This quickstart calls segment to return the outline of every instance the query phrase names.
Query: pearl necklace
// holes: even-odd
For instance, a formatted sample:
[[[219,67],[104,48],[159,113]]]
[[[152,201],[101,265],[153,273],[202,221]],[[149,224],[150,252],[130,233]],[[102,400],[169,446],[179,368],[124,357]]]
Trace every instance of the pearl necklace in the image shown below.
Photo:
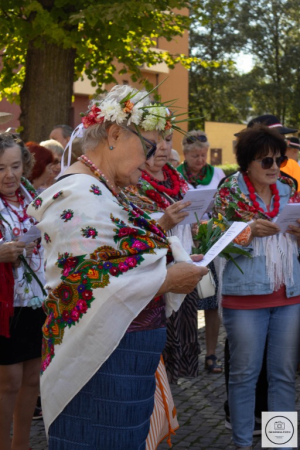
[[[280,198],[276,184],[271,184],[270,186],[271,192],[274,197],[273,210],[269,212],[265,212],[259,205],[259,204],[256,200],[256,196],[255,189],[249,178],[245,173],[243,176],[250,195],[249,196],[250,200],[251,200],[253,205],[258,211],[262,212],[269,217],[272,218],[276,217],[278,215],[280,206]]]
[[[114,196],[118,197],[119,195],[112,184],[106,177],[96,166],[95,164],[84,155],[81,155],[78,159],[78,160],[91,170],[94,174],[95,175],[110,189]]]

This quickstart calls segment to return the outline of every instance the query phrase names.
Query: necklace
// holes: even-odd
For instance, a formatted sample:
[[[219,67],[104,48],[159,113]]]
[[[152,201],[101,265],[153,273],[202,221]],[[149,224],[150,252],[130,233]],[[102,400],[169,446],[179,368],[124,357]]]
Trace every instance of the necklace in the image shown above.
[[[279,212],[280,204],[280,198],[276,184],[271,184],[270,186],[271,192],[274,197],[273,210],[269,212],[265,212],[259,205],[259,204],[256,200],[256,196],[255,189],[249,178],[245,173],[243,176],[250,195],[249,196],[250,200],[251,200],[253,205],[258,211],[262,212],[268,216],[268,217],[273,218],[277,216]]]
[[[155,188],[158,192],[163,193],[168,195],[172,198],[177,196],[179,193],[181,189],[180,176],[178,172],[170,167],[166,164],[163,168],[164,178],[166,180],[170,180],[172,184],[172,185],[171,189],[162,184],[160,184],[151,176],[145,171],[142,171],[142,178],[144,179]]]
[[[78,157],[78,161],[79,161],[89,168],[94,174],[95,175],[104,183],[113,194],[116,198],[119,196],[111,182],[106,178],[104,174],[100,172],[100,171],[91,160],[90,160],[84,155],[80,155],[82,156]]]
[[[18,188],[15,194],[16,198],[22,209],[22,214],[21,214],[8,203],[7,198],[2,195],[1,198],[4,205],[8,212],[11,217],[12,221],[14,222],[13,217],[12,219],[11,213],[15,215],[17,218],[20,225],[19,227],[15,226],[12,231],[14,236],[16,237],[20,235],[21,231],[21,225],[25,220],[30,219],[31,223],[33,221],[27,213],[26,211],[27,207],[25,204],[25,199],[22,195],[19,189]],[[22,231],[26,234],[27,230],[25,227]]]

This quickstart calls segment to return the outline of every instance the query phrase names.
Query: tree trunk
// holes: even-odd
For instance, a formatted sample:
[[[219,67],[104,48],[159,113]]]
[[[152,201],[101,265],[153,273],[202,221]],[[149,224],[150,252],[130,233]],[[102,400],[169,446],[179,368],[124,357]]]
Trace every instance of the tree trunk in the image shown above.
[[[49,138],[49,134],[55,125],[62,124],[72,125],[71,114],[74,74],[74,62],[76,54],[76,49],[65,49],[56,45],[47,43],[40,47],[35,47],[34,42],[31,42],[28,48],[25,67],[26,71],[25,80],[20,94],[21,102],[21,107],[20,122],[22,129],[21,136],[24,141],[34,141],[39,142]]]

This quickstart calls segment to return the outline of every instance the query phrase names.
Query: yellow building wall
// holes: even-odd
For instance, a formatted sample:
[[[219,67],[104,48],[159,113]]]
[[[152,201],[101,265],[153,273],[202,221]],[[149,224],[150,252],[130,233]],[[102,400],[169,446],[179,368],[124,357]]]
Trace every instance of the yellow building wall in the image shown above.
[[[216,148],[222,148],[222,165],[227,163],[231,164],[236,163],[235,155],[234,150],[234,144],[236,140],[234,134],[246,128],[246,125],[242,124],[211,122],[207,121],[209,122],[205,122],[205,132],[207,135],[210,146],[211,149]],[[210,150],[208,156],[208,163],[210,163]]]

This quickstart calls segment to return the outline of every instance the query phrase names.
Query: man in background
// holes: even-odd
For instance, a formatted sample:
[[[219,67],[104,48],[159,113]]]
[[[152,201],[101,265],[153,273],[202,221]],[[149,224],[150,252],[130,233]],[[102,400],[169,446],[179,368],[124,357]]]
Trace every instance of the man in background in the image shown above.
[[[49,136],[49,139],[53,139],[59,142],[65,148],[70,139],[73,129],[68,125],[56,125],[51,132]]]

